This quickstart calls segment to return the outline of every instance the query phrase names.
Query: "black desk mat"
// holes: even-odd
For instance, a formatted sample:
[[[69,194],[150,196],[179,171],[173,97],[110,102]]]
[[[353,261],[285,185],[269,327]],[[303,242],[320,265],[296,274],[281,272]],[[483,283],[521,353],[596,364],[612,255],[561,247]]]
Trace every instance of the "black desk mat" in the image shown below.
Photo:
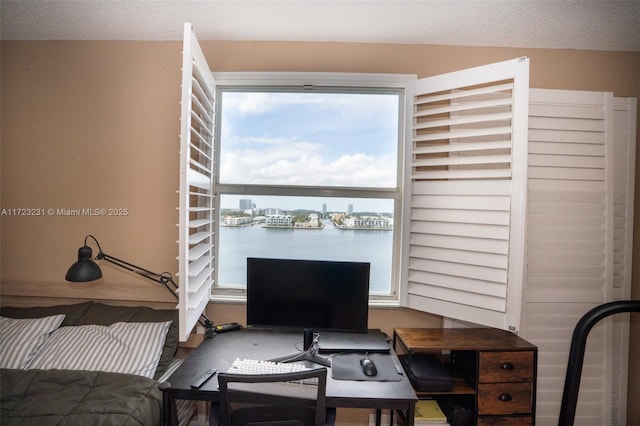
[[[370,353],[367,355],[363,353],[345,353],[331,356],[332,362],[331,370],[333,379],[338,380],[371,381],[398,381],[402,380],[402,376],[398,372],[394,363],[391,355],[387,353]],[[377,372],[376,376],[366,376],[363,371],[360,361],[366,357],[373,361],[376,366]]]

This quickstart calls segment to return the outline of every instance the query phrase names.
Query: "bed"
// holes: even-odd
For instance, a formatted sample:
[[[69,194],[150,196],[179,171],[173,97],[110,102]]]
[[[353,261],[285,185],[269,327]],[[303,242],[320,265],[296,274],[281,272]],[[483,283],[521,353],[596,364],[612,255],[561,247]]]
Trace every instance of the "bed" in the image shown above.
[[[181,362],[175,358],[178,345],[178,327],[177,310],[158,310],[147,307],[130,307],[112,306],[97,302],[85,302],[79,304],[29,308],[13,307],[0,307],[0,422],[3,426],[20,424],[57,425],[97,424],[106,425],[160,425],[162,417],[162,395],[158,387]],[[184,405],[178,410],[181,424],[193,414],[194,406]]]

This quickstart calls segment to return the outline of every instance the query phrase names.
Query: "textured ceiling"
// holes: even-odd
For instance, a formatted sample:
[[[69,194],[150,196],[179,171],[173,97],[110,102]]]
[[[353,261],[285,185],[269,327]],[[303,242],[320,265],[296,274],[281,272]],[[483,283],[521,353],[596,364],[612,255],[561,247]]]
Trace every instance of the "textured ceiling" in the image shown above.
[[[355,1],[321,0],[258,1],[242,0],[176,0],[172,1],[152,0],[0,0],[1,35],[4,40],[177,40],[182,37],[182,22],[192,22],[199,40],[333,41],[385,43],[407,43],[478,46],[522,47],[630,51],[640,51],[640,1],[514,0],[493,1],[439,0],[406,1],[398,0],[363,0]]]

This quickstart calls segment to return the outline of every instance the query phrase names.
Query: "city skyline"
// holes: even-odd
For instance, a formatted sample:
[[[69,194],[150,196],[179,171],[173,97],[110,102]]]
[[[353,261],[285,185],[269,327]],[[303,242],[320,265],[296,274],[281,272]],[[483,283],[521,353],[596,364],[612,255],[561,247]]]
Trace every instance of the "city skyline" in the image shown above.
[[[393,214],[393,200],[385,199],[359,199],[332,197],[296,197],[274,196],[258,196],[236,195],[222,194],[220,208],[227,209],[240,210],[240,200],[245,200],[250,199],[252,204],[255,204],[257,209],[262,210],[269,208],[276,208],[289,211],[298,210],[306,210],[322,212],[324,203],[327,207],[327,212],[348,212],[350,203],[353,207],[353,212],[372,212],[389,214]]]

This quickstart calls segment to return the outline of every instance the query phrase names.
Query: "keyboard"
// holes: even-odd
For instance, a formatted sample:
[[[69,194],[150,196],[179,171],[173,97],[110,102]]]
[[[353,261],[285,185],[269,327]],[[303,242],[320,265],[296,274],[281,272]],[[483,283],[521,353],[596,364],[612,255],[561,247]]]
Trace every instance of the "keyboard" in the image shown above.
[[[242,374],[279,374],[310,370],[309,368],[303,365],[294,363],[283,363],[268,361],[249,359],[236,359],[228,371],[229,373]]]
[[[278,374],[305,371],[312,369],[301,364],[293,363],[284,363],[260,360],[248,359],[241,359],[237,358],[227,372],[237,374],[249,374],[253,375],[270,374]],[[317,385],[317,378],[310,378],[295,382],[298,383]]]

